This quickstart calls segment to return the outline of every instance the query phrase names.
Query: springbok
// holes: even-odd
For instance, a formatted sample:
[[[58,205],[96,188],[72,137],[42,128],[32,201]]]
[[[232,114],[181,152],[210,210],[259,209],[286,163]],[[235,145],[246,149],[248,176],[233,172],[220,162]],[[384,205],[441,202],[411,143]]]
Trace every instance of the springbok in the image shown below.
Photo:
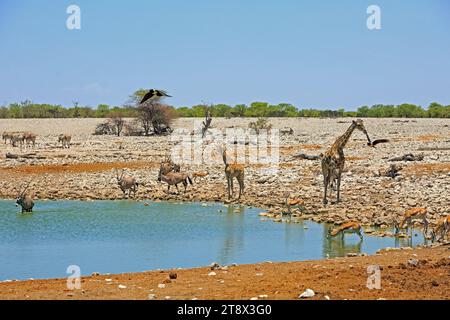
[[[285,206],[287,207],[289,215],[290,213],[291,215],[291,209],[292,207],[296,207],[301,210],[302,210],[304,205],[304,201],[303,200],[298,198],[290,199],[289,200],[290,194],[290,192],[286,192],[285,195]]]
[[[30,184],[30,181],[25,187],[18,195],[17,199],[16,200],[16,206],[21,206],[21,211],[22,213],[27,212],[32,212],[33,206],[34,208],[34,203],[31,197],[27,192],[27,190]]]
[[[58,137],[58,143],[60,142],[62,144],[62,148],[70,148],[71,136],[72,135],[64,134],[60,134]]]
[[[233,194],[233,178],[236,178],[239,184],[239,194],[238,199],[240,199],[242,194],[244,191],[244,165],[235,163],[230,165],[227,161],[226,149],[222,148],[222,153],[223,161],[225,165],[225,173],[227,181],[228,200],[229,199],[231,199]]]
[[[207,172],[194,172],[192,175],[194,181],[198,178],[203,178],[207,176],[208,176],[209,173]]]
[[[123,169],[119,177],[119,174],[117,168],[116,171],[116,177],[118,185],[122,191],[125,199],[127,194],[126,194],[128,190],[128,198],[129,196],[130,198],[131,192],[133,192],[133,197],[135,197],[137,191],[138,185],[135,178],[128,175],[124,175],[124,171]]]
[[[181,172],[169,172],[164,174],[162,166],[161,165],[157,180],[160,182],[163,181],[167,183],[168,187],[167,191],[169,194],[170,190],[170,186],[175,185],[177,190],[179,193],[178,184],[181,183],[184,185],[184,192],[186,192],[188,181],[192,186],[193,184],[192,180],[190,177],[187,173]]]
[[[342,240],[343,239],[344,239],[345,234],[348,233],[355,233],[359,236],[361,240],[363,240],[362,229],[362,228],[359,223],[353,221],[349,221],[342,224],[335,228],[329,228],[327,233],[327,237],[328,239],[336,236],[340,234]]]
[[[432,241],[439,240],[437,241],[443,240],[450,231],[450,214],[446,216],[442,217],[436,222],[435,226],[431,232]],[[437,239],[437,236],[439,236],[439,239]]]
[[[414,221],[420,220],[423,224],[424,228],[423,231],[424,235],[426,235],[428,230],[428,221],[426,218],[427,213],[427,209],[422,207],[416,207],[408,210],[403,214],[403,218],[400,224],[396,222],[394,222],[395,234],[397,235],[399,233],[400,229],[405,229],[405,225],[406,225],[406,229],[410,228],[410,232],[412,233],[412,227],[414,223]]]

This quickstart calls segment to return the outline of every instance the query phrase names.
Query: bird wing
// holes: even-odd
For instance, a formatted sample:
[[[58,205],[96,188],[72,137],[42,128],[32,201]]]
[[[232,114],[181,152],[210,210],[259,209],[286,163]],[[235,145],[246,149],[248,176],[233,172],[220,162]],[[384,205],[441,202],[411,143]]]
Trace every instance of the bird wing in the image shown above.
[[[166,91],[162,90],[156,90],[156,92],[158,96],[163,96],[170,97],[172,96],[168,95]]]
[[[153,91],[154,90],[151,90],[147,92],[144,96],[140,102],[140,104],[141,104],[146,101],[152,98],[154,94]]]

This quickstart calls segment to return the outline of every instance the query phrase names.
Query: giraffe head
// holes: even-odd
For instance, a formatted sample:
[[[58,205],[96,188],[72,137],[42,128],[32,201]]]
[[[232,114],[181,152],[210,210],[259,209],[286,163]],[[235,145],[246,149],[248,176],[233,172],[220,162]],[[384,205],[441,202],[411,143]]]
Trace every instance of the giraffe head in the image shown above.
[[[364,120],[359,119],[355,120],[357,121],[353,120],[353,124],[355,127],[357,129],[361,131],[366,135],[368,142],[369,145],[371,145],[371,141],[369,136],[364,126],[363,121]]]

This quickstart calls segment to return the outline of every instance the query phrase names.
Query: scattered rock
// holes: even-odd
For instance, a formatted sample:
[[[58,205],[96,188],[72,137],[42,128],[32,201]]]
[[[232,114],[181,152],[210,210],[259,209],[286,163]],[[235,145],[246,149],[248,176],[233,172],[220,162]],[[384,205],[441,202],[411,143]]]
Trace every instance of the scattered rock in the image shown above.
[[[218,263],[216,262],[212,262],[210,266],[211,270],[216,270],[220,268],[222,266]]]
[[[310,298],[315,296],[315,294],[313,290],[311,289],[306,289],[303,293],[299,295],[299,298]]]
[[[419,260],[415,259],[409,259],[407,263],[409,263],[407,264],[415,267],[418,266],[419,262]]]

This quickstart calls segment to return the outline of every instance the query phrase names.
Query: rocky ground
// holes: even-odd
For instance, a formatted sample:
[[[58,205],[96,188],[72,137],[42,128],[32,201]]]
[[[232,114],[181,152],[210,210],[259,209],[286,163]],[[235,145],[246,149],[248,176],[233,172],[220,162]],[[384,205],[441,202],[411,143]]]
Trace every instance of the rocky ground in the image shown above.
[[[0,299],[167,299],[246,299],[250,300],[301,299],[335,300],[340,299],[387,299],[391,300],[402,299],[450,299],[450,251],[447,245],[433,248],[405,248],[401,250],[383,250],[372,256],[338,258],[315,261],[276,263],[265,262],[257,264],[207,267],[191,269],[156,271],[110,275],[95,274],[81,279],[81,288],[77,290],[68,290],[67,279],[15,281],[0,283]],[[370,278],[371,289],[367,288],[368,277],[375,276],[375,269],[379,270],[379,288],[374,278]],[[302,293],[307,292],[311,295],[311,290],[314,295],[307,298],[298,298]]]
[[[322,205],[323,188],[320,161],[295,158],[295,154],[317,155],[325,151],[350,125],[352,119],[310,119],[280,118],[269,120],[275,129],[290,127],[295,131],[293,135],[281,135],[278,147],[280,157],[276,172],[270,172],[267,165],[246,163],[245,176],[245,193],[241,199],[241,203],[267,209],[270,217],[279,222],[286,195],[305,200],[302,218],[339,223],[348,219],[358,220],[365,225],[390,225],[407,209],[414,206],[427,206],[431,222],[443,214],[449,214],[450,174],[450,120],[440,119],[364,119],[365,125],[372,140],[386,138],[391,142],[371,147],[367,146],[365,136],[358,131],[353,134],[345,150],[347,160],[341,188],[342,203]],[[199,172],[208,172],[208,176],[195,181],[193,186],[188,186],[188,193],[166,194],[166,185],[157,182],[159,162],[175,148],[180,146],[174,137],[133,137],[93,136],[94,127],[104,119],[9,119],[0,121],[0,131],[32,131],[38,135],[36,148],[20,148],[0,143],[0,198],[14,198],[26,182],[31,181],[29,189],[35,199],[121,199],[122,194],[115,181],[115,169],[125,169],[126,173],[134,176],[140,184],[136,200],[226,201],[226,183],[223,164],[219,154],[205,155],[205,162],[196,164],[182,163],[182,170],[190,173]],[[403,168],[395,178],[380,176],[393,163],[388,160],[408,153],[425,156],[422,161],[394,162]],[[246,128],[252,119],[213,119],[214,129]],[[62,149],[57,142],[57,136],[62,133],[71,134],[73,143],[71,149]],[[178,119],[174,125],[175,129],[185,128],[190,133],[194,128],[194,119]],[[18,159],[5,158],[7,153],[18,155]],[[189,137],[188,132],[180,137]],[[294,214],[301,214],[295,208]]]

